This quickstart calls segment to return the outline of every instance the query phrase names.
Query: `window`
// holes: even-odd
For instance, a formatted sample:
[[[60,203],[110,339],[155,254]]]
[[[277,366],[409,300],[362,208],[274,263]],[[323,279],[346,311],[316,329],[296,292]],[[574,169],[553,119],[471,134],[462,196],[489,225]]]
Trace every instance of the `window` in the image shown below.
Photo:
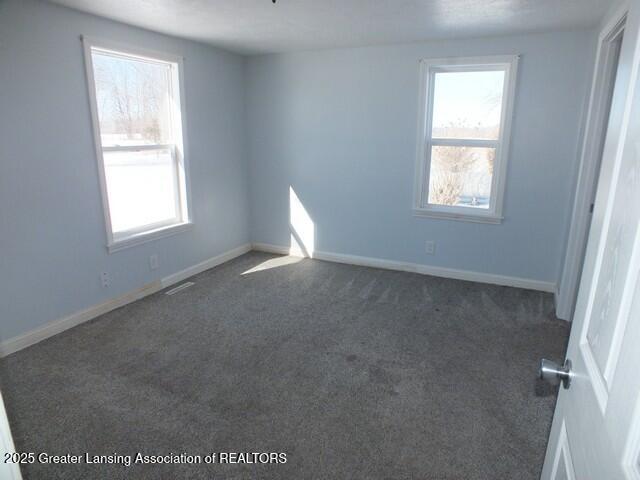
[[[414,211],[415,215],[494,223],[502,221],[502,206],[504,193],[510,122],[512,112],[518,56],[502,56],[498,57],[433,60],[422,60],[420,65],[421,77],[421,89],[416,189]]]
[[[107,245],[110,252],[132,245],[182,231],[190,225],[187,198],[187,177],[183,141],[183,130],[180,91],[180,76],[181,58],[115,47],[101,41],[97,42],[84,38],[84,45],[89,91],[107,230]]]

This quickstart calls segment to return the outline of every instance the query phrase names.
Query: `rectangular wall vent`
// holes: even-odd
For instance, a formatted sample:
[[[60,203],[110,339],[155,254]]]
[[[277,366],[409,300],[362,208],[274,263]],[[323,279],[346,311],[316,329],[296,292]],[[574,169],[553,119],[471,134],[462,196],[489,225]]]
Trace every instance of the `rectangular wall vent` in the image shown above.
[[[196,283],[192,282],[186,282],[182,284],[165,292],[166,295],[173,295],[181,291],[194,285]]]

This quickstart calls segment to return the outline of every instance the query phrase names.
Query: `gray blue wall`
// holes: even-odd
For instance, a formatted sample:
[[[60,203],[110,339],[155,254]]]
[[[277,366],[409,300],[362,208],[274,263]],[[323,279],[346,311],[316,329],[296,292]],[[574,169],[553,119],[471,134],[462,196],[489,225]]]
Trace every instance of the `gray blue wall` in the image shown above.
[[[589,85],[595,46],[595,33],[590,31],[571,32],[335,50],[253,57],[248,61],[246,78],[248,110],[252,241],[289,246],[289,186],[293,188],[315,224],[315,250],[379,258],[555,282],[559,273],[575,177],[579,131]],[[521,54],[504,211],[505,219],[501,226],[435,219],[415,218],[412,214],[418,102],[418,59],[432,57]],[[425,240],[437,241],[435,256],[425,254]]]
[[[586,31],[265,56],[245,58],[202,45],[127,26],[35,0],[0,0],[0,338],[7,339],[138,288],[250,241],[289,246],[289,190],[292,186],[315,224],[315,250],[380,258],[556,282],[558,276],[573,188],[581,116],[589,83],[595,35]],[[183,55],[194,229],[187,232],[108,255],[80,37],[81,33]],[[428,57],[510,54],[522,54],[518,84],[503,225],[488,225],[412,217],[412,208],[417,120],[418,59]],[[103,289],[98,275],[105,270],[113,277],[111,286]],[[424,254],[425,239],[437,241],[435,256]],[[161,268],[151,272],[148,256],[158,253]]]
[[[152,281],[249,242],[247,168],[245,151],[244,58],[209,47],[149,32],[56,6],[31,0],[0,0],[0,337],[7,339],[49,322],[139,288]],[[80,34],[113,39],[139,46],[183,55],[190,169],[192,180],[192,209],[195,226],[191,231],[108,255],[105,245],[106,241],[81,44]],[[110,272],[112,285],[107,288],[100,287],[100,271]],[[149,267],[149,255],[159,253],[160,268],[152,272]]]

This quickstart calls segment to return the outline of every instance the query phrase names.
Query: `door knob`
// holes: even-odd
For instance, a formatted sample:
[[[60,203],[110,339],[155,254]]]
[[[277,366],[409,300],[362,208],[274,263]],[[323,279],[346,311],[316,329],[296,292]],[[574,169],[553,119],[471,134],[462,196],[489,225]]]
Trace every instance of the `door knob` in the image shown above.
[[[564,388],[568,389],[570,386],[572,374],[571,370],[572,366],[571,361],[567,359],[562,367],[555,362],[545,359],[540,360],[539,373],[539,378],[546,381],[552,385],[558,385],[561,381]]]

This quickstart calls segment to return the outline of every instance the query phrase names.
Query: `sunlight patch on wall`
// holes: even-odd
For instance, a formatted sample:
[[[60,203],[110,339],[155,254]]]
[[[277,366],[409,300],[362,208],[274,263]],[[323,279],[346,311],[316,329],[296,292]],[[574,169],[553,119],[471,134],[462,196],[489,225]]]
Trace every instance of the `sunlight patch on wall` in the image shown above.
[[[291,241],[290,254],[300,256],[313,257],[315,246],[315,226],[313,221],[304,206],[291,186],[290,187],[290,219]]]

